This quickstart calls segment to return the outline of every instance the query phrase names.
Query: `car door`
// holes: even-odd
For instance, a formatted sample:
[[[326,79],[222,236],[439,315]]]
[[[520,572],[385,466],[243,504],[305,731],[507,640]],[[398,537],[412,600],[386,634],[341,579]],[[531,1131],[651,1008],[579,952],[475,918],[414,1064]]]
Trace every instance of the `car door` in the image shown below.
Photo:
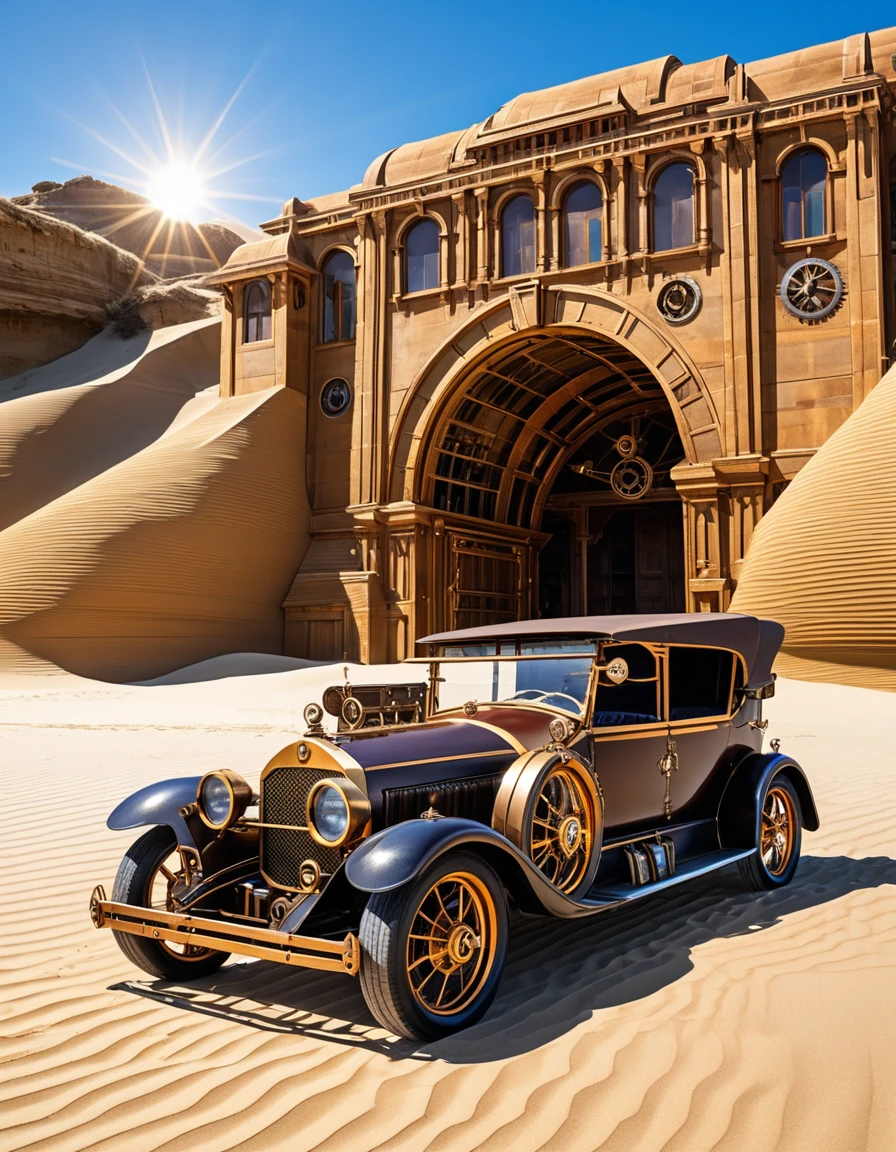
[[[674,742],[678,766],[669,779],[673,822],[700,818],[709,814],[701,810],[700,795],[729,744],[731,732],[730,719],[739,661],[735,653],[722,649],[683,645],[671,645],[666,649],[668,734]]]
[[[592,758],[603,793],[605,834],[612,835],[660,823],[663,817],[664,780],[656,764],[665,751],[668,726],[663,717],[664,697],[662,648],[641,644],[606,645],[604,661],[620,658],[628,663],[629,677],[621,684],[613,684],[602,674],[597,681],[589,731]]]

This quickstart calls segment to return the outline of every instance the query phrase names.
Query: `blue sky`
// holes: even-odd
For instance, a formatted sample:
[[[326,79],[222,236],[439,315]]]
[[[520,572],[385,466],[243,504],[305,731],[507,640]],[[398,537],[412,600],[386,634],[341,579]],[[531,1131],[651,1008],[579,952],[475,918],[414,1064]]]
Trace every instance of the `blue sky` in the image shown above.
[[[242,82],[246,81],[209,151],[219,168],[255,157],[212,180],[221,210],[252,224],[271,217],[288,196],[310,197],[359,183],[368,163],[387,148],[480,121],[513,95],[672,52],[688,63],[728,52],[742,62],[896,23],[893,3],[786,5],[777,0],[707,6],[707,20],[688,24],[696,8],[669,3],[599,5],[550,0],[545,4],[467,3],[452,5],[329,3],[196,3],[189,0],[75,4],[45,0],[39,5],[4,3],[0,101],[6,113],[0,145],[0,196],[22,193],[40,179],[66,180],[82,171],[123,182],[141,180],[140,171],[107,145],[141,158],[140,148],[124,121],[159,155],[163,146],[146,74],[151,78],[173,137],[194,149]]]

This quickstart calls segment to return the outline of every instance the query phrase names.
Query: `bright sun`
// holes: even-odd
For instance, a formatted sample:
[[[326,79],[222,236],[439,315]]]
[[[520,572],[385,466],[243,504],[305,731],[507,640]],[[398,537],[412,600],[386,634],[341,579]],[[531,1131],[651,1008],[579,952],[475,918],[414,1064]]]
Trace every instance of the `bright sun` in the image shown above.
[[[203,180],[198,170],[190,164],[173,160],[154,175],[150,181],[148,195],[152,204],[171,220],[182,221],[199,222],[198,215],[201,211],[204,194]]]

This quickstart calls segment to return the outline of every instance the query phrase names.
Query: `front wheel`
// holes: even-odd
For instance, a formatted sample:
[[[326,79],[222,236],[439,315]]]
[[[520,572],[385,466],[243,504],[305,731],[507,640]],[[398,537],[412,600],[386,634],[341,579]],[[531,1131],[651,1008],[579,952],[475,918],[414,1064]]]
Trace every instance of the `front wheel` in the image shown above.
[[[800,853],[802,816],[798,795],[790,780],[779,774],[770,781],[763,797],[757,850],[750,856],[737,862],[743,880],[750,890],[760,891],[778,888],[790,883],[797,869]]]
[[[494,999],[506,959],[508,936],[508,910],[503,886],[494,871],[480,857],[460,851],[446,854],[416,880],[398,890],[371,894],[361,920],[360,941],[364,952],[360,975],[363,994],[374,1017],[389,1031],[412,1039],[435,1040],[480,1021]]]
[[[115,879],[112,895],[113,902],[172,911],[174,894],[183,886],[182,868],[174,833],[168,826],[158,826],[149,830],[134,843],[123,858]],[[123,953],[136,965],[151,975],[167,980],[184,981],[206,976],[219,969],[228,957],[229,953],[191,945],[151,939],[113,930],[113,934]]]

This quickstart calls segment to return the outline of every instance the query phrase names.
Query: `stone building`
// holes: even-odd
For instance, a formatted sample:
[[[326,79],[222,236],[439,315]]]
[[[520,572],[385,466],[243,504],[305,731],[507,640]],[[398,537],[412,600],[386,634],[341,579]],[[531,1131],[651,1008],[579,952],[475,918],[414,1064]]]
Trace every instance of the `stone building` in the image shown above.
[[[221,388],[224,396],[283,386],[305,398],[308,437],[294,464],[304,470],[311,513],[311,542],[284,602],[286,652],[309,657],[392,661],[411,654],[415,637],[448,627],[543,615],[727,608],[754,528],[781,490],[878,382],[893,354],[896,226],[896,27],[743,66],[727,55],[692,65],[671,56],[517,97],[472,128],[395,148],[372,162],[359,186],[317,200],[288,200],[281,216],[262,226],[269,239],[237,249],[217,276],[225,291]]]

